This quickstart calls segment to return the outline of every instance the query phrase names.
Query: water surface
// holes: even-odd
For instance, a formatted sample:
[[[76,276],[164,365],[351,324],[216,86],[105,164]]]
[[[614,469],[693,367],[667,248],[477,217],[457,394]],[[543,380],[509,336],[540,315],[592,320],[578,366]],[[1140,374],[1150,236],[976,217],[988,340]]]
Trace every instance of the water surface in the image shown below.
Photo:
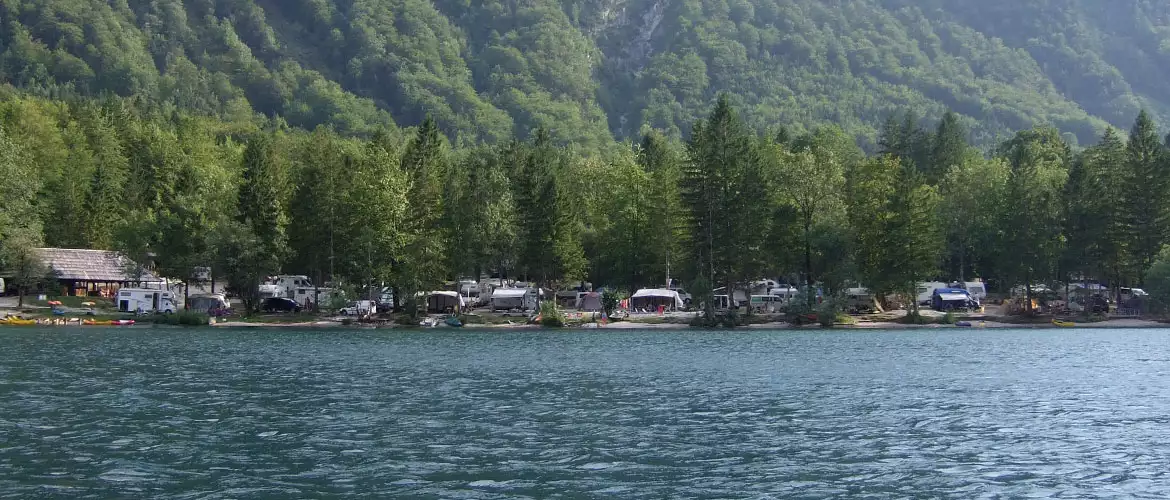
[[[273,331],[150,329],[11,329],[0,329],[0,498],[288,498],[349,496],[415,498],[1019,498],[1167,498],[1170,493],[1170,334],[1160,330],[984,330],[706,333],[676,332]]]

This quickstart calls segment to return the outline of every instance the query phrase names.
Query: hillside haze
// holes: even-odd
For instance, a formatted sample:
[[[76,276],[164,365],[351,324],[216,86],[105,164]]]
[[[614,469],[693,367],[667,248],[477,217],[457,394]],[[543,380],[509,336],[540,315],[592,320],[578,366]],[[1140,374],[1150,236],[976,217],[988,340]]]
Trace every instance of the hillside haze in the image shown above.
[[[1015,131],[1042,123],[1051,124],[1083,144],[1094,142],[1107,124],[1126,127],[1142,107],[1163,123],[1170,109],[1170,6],[1154,0],[986,0],[979,2],[934,0],[217,0],[0,0],[0,78],[22,89],[47,93],[113,94],[231,119],[258,112],[307,128],[329,123],[342,133],[366,135],[386,126],[414,126],[430,113],[449,136],[466,141],[502,141],[544,125],[560,141],[591,149],[652,127],[682,136],[710,109],[718,93],[726,91],[752,127],[763,132],[785,124],[798,131],[827,123],[838,124],[870,149],[883,118],[908,109],[935,120],[948,108],[959,113],[977,144],[989,145]]]

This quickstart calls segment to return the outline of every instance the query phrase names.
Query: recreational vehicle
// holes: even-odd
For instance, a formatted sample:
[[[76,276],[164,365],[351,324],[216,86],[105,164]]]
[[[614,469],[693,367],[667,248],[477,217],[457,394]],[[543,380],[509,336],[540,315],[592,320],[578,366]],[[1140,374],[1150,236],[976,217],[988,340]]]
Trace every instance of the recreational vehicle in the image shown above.
[[[177,312],[174,293],[156,289],[123,288],[118,291],[117,304],[119,312],[154,312],[170,314]]]

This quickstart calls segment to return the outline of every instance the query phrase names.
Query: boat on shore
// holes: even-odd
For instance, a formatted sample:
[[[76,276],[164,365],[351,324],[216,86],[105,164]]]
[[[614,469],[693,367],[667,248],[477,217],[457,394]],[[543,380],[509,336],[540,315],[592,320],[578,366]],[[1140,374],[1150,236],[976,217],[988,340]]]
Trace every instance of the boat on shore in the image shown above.
[[[10,316],[2,319],[0,319],[0,325],[15,326],[32,326],[37,324],[37,321],[32,319],[25,319],[17,317]]]
[[[1076,327],[1076,323],[1065,321],[1057,320],[1055,319],[1051,322],[1054,326],[1067,328]]]
[[[86,326],[130,326],[135,324],[135,320],[85,320],[81,323]]]

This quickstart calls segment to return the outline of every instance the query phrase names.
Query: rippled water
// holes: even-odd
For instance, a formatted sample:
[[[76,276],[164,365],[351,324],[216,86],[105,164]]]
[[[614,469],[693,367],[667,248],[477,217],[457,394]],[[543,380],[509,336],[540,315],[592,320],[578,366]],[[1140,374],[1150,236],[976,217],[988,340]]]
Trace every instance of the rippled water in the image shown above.
[[[734,333],[632,332],[314,332],[141,329],[0,330],[0,497],[291,498],[341,496],[428,498],[901,498],[1050,497],[1170,497],[1170,334],[1159,330],[1103,331],[738,332]]]

